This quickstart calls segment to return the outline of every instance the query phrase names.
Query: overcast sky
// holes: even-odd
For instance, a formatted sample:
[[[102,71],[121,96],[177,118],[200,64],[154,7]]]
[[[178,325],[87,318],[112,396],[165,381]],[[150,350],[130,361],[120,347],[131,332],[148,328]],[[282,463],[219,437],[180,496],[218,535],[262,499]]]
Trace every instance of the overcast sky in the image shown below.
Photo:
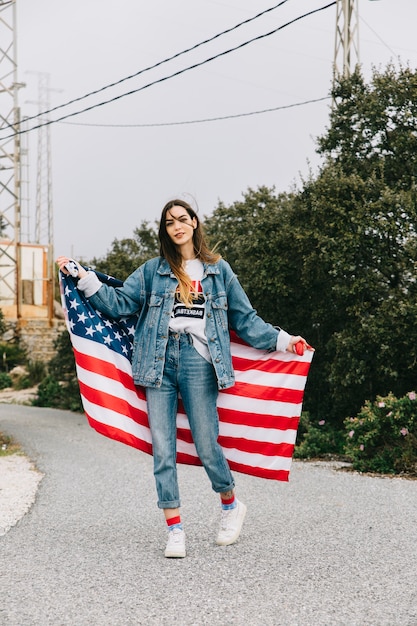
[[[330,99],[303,105],[299,103],[328,97],[331,86],[337,9],[333,6],[296,22],[269,36],[194,69],[94,109],[51,125],[55,252],[89,260],[107,253],[114,238],[129,237],[142,220],[156,221],[166,200],[179,196],[197,206],[201,216],[209,215],[221,201],[227,204],[240,200],[247,189],[265,185],[287,192],[320,163],[315,152],[315,139],[325,131],[329,117]],[[49,74],[51,107],[59,105],[123,79],[211,37],[279,3],[275,0],[118,0],[35,0],[17,0],[18,78],[27,85],[18,95],[23,117],[38,113],[38,73]],[[368,78],[373,65],[383,68],[391,61],[417,67],[417,4],[416,0],[359,0],[360,61]],[[331,0],[288,0],[282,7],[177,59],[50,115],[51,120],[143,87],[279,27],[309,11],[325,6]],[[30,212],[34,214],[36,185],[37,131],[28,133],[30,161]],[[165,124],[239,115],[273,108],[277,111],[216,121],[170,125]]]

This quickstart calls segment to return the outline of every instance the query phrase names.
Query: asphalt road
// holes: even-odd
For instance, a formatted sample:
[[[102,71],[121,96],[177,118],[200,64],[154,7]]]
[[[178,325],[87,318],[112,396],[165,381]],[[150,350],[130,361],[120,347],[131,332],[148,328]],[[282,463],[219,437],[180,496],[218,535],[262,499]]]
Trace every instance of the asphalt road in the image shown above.
[[[94,432],[81,415],[55,410],[0,404],[0,430],[16,437],[44,476],[31,511],[0,540],[0,624],[10,626],[99,626],[176,625],[323,626],[417,626],[417,481],[363,476],[323,463],[293,463],[290,483],[281,483],[235,474],[238,496],[248,505],[248,512],[239,543],[227,548],[214,545],[218,521],[218,503],[201,468],[180,466],[179,472],[183,503],[182,514],[187,536],[188,558],[178,560],[163,558],[166,534],[161,512],[156,507],[151,458]]]

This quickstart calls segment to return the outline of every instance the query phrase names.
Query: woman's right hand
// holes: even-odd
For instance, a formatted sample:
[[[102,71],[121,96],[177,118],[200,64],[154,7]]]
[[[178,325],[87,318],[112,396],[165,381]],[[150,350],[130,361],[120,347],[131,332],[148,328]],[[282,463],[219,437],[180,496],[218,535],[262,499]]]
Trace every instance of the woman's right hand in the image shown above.
[[[69,275],[69,272],[65,266],[70,260],[75,262],[77,266],[78,270],[78,274],[79,278],[82,278],[87,275],[87,271],[77,262],[70,258],[65,256],[59,256],[56,260],[56,262],[59,268],[64,274]]]

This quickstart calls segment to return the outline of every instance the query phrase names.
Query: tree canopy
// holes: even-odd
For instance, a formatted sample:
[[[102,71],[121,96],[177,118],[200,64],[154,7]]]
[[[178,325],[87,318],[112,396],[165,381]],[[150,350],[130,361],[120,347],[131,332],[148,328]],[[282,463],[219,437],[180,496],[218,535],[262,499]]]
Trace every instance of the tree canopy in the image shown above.
[[[367,84],[358,68],[350,78],[340,78],[333,91],[335,105],[331,113],[329,127],[316,143],[323,160],[318,172],[302,181],[301,190],[278,194],[274,188],[247,189],[241,200],[227,206],[221,201],[204,223],[210,243],[232,266],[255,307],[263,318],[293,334],[302,334],[316,349],[305,397],[305,408],[316,418],[330,420],[337,428],[347,416],[356,414],[365,401],[391,393],[402,395],[414,388],[417,357],[417,194],[417,73],[409,69],[388,67],[385,71],[374,70],[371,81]],[[115,240],[107,258],[93,261],[98,269],[124,278],[146,259],[158,254],[157,230],[144,221],[131,239]]]
[[[90,263],[97,270],[111,275],[121,280],[125,280],[134,270],[147,260],[159,254],[159,245],[157,231],[154,225],[151,227],[148,221],[142,221],[141,225],[134,229],[132,237],[119,240],[114,238],[111,250],[103,258],[93,258]]]

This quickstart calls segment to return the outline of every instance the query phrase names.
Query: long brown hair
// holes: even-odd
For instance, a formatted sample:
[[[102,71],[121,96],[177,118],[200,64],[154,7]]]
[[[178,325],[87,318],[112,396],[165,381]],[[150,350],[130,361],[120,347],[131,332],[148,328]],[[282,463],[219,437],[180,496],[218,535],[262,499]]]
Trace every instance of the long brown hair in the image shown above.
[[[167,212],[175,206],[180,206],[186,210],[191,219],[195,219],[197,224],[193,232],[193,244],[195,257],[205,263],[215,263],[221,258],[219,254],[213,252],[208,246],[206,242],[203,227],[196,213],[188,203],[179,199],[175,199],[168,202],[164,207],[161,215],[158,234],[160,245],[160,255],[166,259],[178,281],[181,301],[189,307],[192,306],[193,299],[192,292],[192,283],[190,278],[183,267],[183,259],[178,249],[168,234],[166,227],[166,220]]]

